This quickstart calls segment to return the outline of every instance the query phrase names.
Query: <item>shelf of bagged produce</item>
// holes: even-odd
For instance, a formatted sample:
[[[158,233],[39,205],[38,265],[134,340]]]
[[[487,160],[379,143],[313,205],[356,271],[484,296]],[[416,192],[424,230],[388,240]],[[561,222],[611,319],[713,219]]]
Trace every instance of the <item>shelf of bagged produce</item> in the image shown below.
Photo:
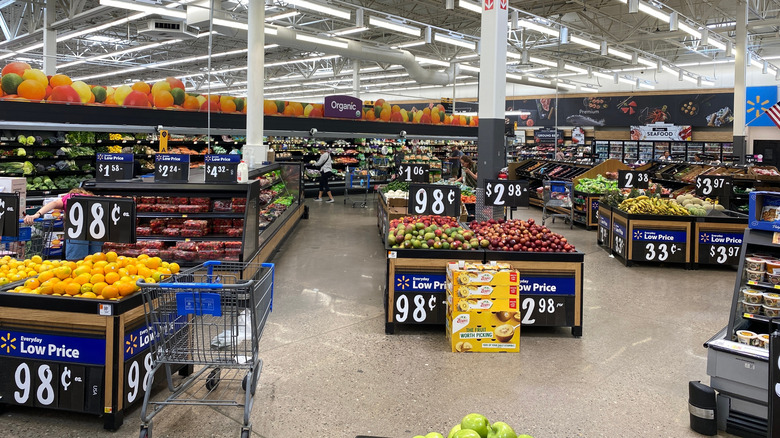
[[[214,235],[210,235],[198,237],[169,236],[168,236],[154,235],[150,236],[137,236],[137,240],[169,241],[173,242],[184,241],[215,241],[236,240],[240,240],[242,236]]]
[[[140,212],[136,213],[136,218],[163,218],[167,219],[172,218],[208,219],[244,219],[244,213],[232,213],[234,212],[226,213],[213,212],[205,213],[172,213],[150,212]]]

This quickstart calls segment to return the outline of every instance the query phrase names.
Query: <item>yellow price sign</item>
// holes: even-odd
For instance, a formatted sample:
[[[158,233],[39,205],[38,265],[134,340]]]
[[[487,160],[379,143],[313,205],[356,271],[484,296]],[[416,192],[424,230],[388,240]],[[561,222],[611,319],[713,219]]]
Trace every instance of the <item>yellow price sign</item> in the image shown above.
[[[169,132],[166,130],[163,130],[159,131],[159,148],[158,152],[163,153],[167,153],[168,151],[168,146]]]

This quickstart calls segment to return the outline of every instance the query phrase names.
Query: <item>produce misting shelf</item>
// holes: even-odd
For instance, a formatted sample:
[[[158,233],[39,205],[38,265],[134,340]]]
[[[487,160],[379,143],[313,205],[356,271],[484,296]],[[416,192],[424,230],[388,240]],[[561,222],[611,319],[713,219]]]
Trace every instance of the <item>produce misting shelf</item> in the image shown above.
[[[484,263],[490,262],[507,263],[520,272],[520,287],[517,310],[521,312],[524,326],[571,327],[572,336],[582,337],[584,252],[567,253],[507,252],[481,249],[475,250],[396,249],[387,247],[387,280],[384,298],[386,314],[386,333],[391,334],[395,332],[396,326],[406,324],[427,324],[444,325],[446,308],[445,280],[447,263],[461,260]]]

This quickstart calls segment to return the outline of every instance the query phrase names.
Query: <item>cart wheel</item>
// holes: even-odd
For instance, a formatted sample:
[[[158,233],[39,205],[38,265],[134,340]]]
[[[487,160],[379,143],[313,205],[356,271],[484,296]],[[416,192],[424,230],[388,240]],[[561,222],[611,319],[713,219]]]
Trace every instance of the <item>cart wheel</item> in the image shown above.
[[[240,438],[249,438],[250,436],[250,430],[242,430],[241,433]]]
[[[207,390],[212,391],[218,386],[220,382],[220,378],[221,370],[218,368],[209,373],[207,377],[205,386]]]
[[[147,427],[142,426],[140,430],[139,438],[150,438],[151,434],[150,436],[149,428]]]

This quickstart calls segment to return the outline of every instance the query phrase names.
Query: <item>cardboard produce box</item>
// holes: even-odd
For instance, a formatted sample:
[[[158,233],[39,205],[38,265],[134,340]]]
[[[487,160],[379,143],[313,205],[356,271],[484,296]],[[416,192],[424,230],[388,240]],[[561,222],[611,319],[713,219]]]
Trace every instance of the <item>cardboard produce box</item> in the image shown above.
[[[776,192],[760,191],[754,191],[749,194],[749,211],[748,224],[749,228],[762,230],[780,232],[780,193]]]
[[[23,218],[26,210],[26,194],[27,180],[23,177],[0,177],[0,192],[7,193],[19,192],[20,205],[18,214],[19,218]]]
[[[448,281],[446,285],[447,301],[451,309],[464,312],[472,310],[498,312],[499,311],[516,311],[518,308],[518,286],[468,286],[462,285],[456,286]],[[495,295],[490,294],[495,290]]]
[[[447,268],[447,279],[454,285],[463,285],[468,286],[472,285],[505,286],[519,285],[519,275],[518,271],[511,268],[511,265],[504,263],[466,263],[462,261],[448,263]]]
[[[447,338],[450,344],[452,352],[519,352],[520,342],[520,312],[481,312],[477,311],[465,312],[450,312],[449,305],[446,320],[446,328]]]

